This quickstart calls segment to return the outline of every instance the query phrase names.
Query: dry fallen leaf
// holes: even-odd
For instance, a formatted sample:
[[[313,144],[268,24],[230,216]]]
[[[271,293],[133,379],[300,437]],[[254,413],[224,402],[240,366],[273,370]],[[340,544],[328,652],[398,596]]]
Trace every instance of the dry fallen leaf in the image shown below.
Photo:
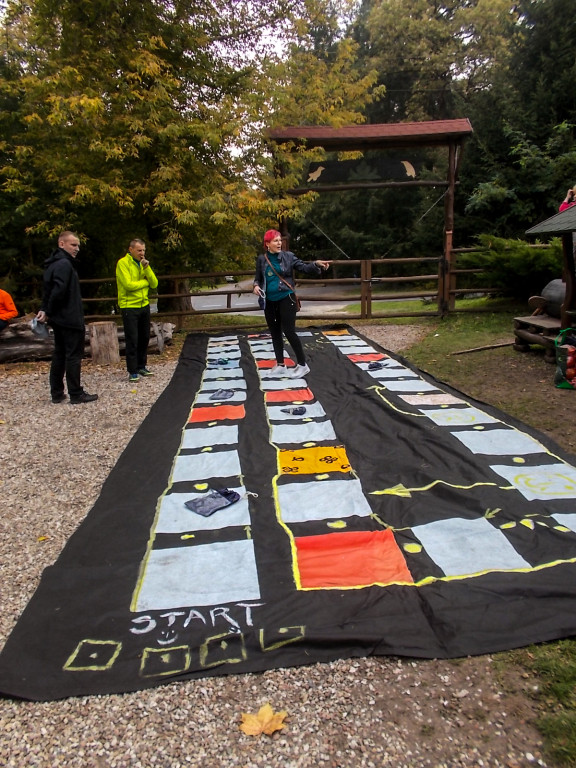
[[[252,736],[259,736],[263,733],[267,735],[272,735],[275,731],[283,729],[285,726],[284,720],[287,716],[287,711],[282,711],[275,713],[270,704],[263,705],[256,715],[252,714],[242,713],[242,722],[239,727],[245,734]]]

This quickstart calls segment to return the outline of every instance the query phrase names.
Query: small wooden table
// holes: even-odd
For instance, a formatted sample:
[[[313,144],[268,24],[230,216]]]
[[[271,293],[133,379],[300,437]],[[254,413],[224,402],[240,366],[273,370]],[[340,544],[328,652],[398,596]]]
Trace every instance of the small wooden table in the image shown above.
[[[545,361],[551,363],[556,363],[555,340],[562,326],[560,318],[556,318],[543,314],[514,318],[514,330],[515,338],[514,349],[521,352],[527,352],[531,344],[537,344],[545,347]]]

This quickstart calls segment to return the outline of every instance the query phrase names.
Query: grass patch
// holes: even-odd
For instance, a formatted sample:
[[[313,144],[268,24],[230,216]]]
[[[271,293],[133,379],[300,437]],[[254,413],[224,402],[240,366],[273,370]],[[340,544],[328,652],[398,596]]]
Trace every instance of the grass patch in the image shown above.
[[[547,643],[511,653],[512,659],[532,672],[537,676],[540,684],[535,696],[541,708],[542,713],[535,724],[543,736],[549,752],[559,766],[576,766],[576,642],[572,638],[551,643]]]
[[[437,306],[436,302],[428,302],[421,299],[416,299],[412,300],[401,300],[379,301],[372,301],[371,306],[373,312],[433,312],[437,310]],[[355,302],[346,306],[346,311],[350,313],[360,313],[361,309],[361,302]]]
[[[437,310],[437,300],[421,299],[408,299],[406,300],[372,301],[372,312],[433,312]],[[512,311],[510,299],[500,297],[494,298],[477,297],[460,299],[456,302],[456,311],[467,312],[476,309],[480,311]],[[346,311],[358,314],[361,310],[361,305],[358,301],[346,306]],[[527,309],[524,304],[518,304],[516,313],[526,314]]]

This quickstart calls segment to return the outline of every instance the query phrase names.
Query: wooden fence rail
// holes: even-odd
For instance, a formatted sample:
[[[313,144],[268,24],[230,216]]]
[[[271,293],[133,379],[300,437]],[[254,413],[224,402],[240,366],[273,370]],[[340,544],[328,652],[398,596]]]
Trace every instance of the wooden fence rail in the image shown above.
[[[497,290],[478,286],[456,288],[457,277],[465,275],[472,278],[485,272],[482,268],[464,269],[457,268],[457,256],[461,253],[471,253],[480,249],[465,249],[453,249],[454,258],[447,264],[443,257],[414,257],[362,260],[333,260],[331,274],[324,274],[320,277],[297,280],[296,285],[301,299],[306,302],[322,304],[361,304],[359,313],[345,315],[352,319],[400,317],[442,316],[452,311],[458,311],[455,306],[456,298],[481,291],[487,294]],[[233,306],[233,298],[252,294],[252,270],[234,271],[235,285],[230,284],[230,275],[224,272],[194,272],[178,274],[159,275],[158,279],[175,287],[188,281],[227,282],[223,287],[185,290],[178,288],[170,292],[150,294],[151,304],[160,303],[160,310],[155,316],[173,318],[178,327],[187,315],[215,315],[225,313],[249,313],[259,311],[254,298],[254,306]],[[412,309],[382,312],[374,308],[374,302],[411,300],[425,299],[436,304],[435,308],[424,312],[418,304]],[[86,321],[118,319],[117,296],[113,295],[85,297],[86,304],[112,303],[111,312],[104,314],[86,314]],[[380,276],[378,272],[384,267],[388,269],[393,265],[416,265],[436,264],[437,271],[418,274],[400,274]],[[342,319],[342,312],[333,309],[312,311],[307,306],[305,318],[319,320]],[[223,296],[223,307],[195,308],[192,302],[194,298]],[[422,289],[389,291],[385,293],[378,289],[397,284],[413,285],[423,283]],[[115,277],[80,280],[83,285],[115,285]],[[163,303],[176,299],[188,304],[177,309],[161,307]],[[342,268],[355,270],[357,275],[350,277],[331,276]],[[343,292],[338,290],[346,287],[357,290]],[[320,285],[323,291],[313,290]]]

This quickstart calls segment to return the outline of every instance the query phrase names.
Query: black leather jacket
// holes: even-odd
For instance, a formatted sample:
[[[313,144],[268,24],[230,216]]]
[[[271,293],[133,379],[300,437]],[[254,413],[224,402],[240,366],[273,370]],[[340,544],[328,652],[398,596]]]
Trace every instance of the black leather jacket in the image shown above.
[[[278,254],[280,265],[280,270],[279,274],[295,289],[295,284],[293,272],[296,270],[308,274],[320,274],[323,270],[313,262],[307,262],[296,257],[294,253],[287,251],[280,251]],[[265,254],[261,254],[257,257],[256,268],[256,272],[254,280],[254,284],[266,291],[266,287],[265,268],[267,264]]]

